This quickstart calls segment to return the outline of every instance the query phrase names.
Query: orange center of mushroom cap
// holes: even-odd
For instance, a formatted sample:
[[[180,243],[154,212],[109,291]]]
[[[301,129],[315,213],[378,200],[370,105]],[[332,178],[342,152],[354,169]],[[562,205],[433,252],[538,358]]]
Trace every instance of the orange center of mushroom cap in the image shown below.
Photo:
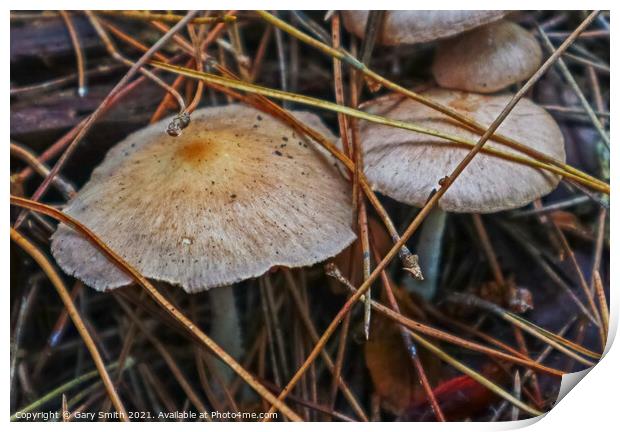
[[[127,165],[144,163],[165,170],[160,172],[170,171],[179,172],[197,170],[204,174],[208,172],[215,175],[228,173],[238,164],[242,170],[244,164],[243,160],[249,155],[260,155],[261,148],[255,145],[255,139],[246,133],[221,129],[206,131],[192,131],[189,127],[180,137],[160,136],[157,141],[145,145],[144,151],[135,151],[131,154],[125,154]]]
[[[233,153],[237,153],[242,146],[249,144],[246,137],[238,133],[234,133],[223,130],[217,130],[204,134],[200,133],[196,134],[188,134],[184,137],[176,138],[172,138],[170,143],[165,143],[173,147],[172,159],[192,168],[204,168],[204,164],[214,165],[234,161],[235,157]]]
[[[180,146],[176,149],[175,153],[180,159],[189,164],[196,164],[208,158],[212,152],[213,148],[212,144],[206,140],[195,139]]]

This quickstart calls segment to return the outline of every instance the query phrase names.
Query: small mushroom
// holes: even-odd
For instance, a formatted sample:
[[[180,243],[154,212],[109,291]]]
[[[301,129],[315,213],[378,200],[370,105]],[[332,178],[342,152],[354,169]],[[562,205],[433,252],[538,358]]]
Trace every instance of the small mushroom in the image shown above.
[[[438,45],[432,67],[433,76],[438,84],[442,87],[481,93],[492,93],[530,77],[540,65],[542,60],[542,52],[539,44],[534,36],[517,24],[506,20],[502,20],[476,28],[453,38],[441,41]]]
[[[375,189],[399,201],[422,207],[432,190],[438,187],[439,180],[450,173],[469,151],[441,138],[381,125],[365,123],[360,127],[366,175]],[[555,189],[560,178],[547,172],[482,153],[476,156],[438,203],[445,211],[472,213],[489,213],[523,206]],[[564,141],[560,129],[552,117],[542,108],[527,99],[522,99],[499,128],[500,133],[523,143],[558,160],[565,161]],[[367,111],[394,119],[414,123],[424,127],[459,136],[476,143],[480,136],[464,129],[446,116],[418,103],[397,95],[390,95],[375,100],[364,107]],[[435,88],[422,92],[425,96],[466,115],[484,125],[491,124],[510,100],[512,95],[485,95]],[[489,139],[488,144],[506,153],[521,154],[500,143]]]
[[[469,164],[439,201],[437,210],[432,212],[424,223],[420,237],[424,245],[418,245],[421,266],[425,274],[425,281],[404,281],[425,297],[430,298],[436,290],[441,241],[447,211],[466,213],[489,213],[521,207],[550,192],[558,185],[559,176],[480,152]],[[432,192],[438,188],[442,178],[451,173],[467,154],[470,149],[457,146],[441,138],[376,124],[364,123],[359,126],[361,143],[364,154],[364,171],[374,189],[399,201],[422,208]],[[526,99],[522,99],[499,128],[499,132],[558,160],[565,161],[564,139],[558,125],[545,110]],[[398,120],[405,121],[477,142],[480,136],[458,126],[446,116],[418,103],[394,94],[373,100],[364,107],[366,111]],[[491,124],[511,99],[511,95],[493,96],[434,88],[423,92],[425,96],[464,114],[484,125]],[[507,153],[518,153],[502,144],[489,139],[488,144]]]
[[[502,18],[508,12],[496,10],[455,10],[451,11],[435,10],[413,10],[409,11],[387,11],[384,20],[382,30],[378,38],[378,43],[392,46],[404,44],[413,44],[427,42],[449,37],[476,27]],[[364,37],[368,12],[363,10],[343,11],[344,24],[347,30],[360,38]]]

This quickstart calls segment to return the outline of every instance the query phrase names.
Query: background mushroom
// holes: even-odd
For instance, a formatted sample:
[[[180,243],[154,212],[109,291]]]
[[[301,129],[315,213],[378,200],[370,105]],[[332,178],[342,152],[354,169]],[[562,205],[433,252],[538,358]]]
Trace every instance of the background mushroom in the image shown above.
[[[422,43],[452,36],[476,27],[502,18],[508,12],[496,10],[456,10],[450,11],[434,10],[422,10],[412,11],[386,11],[381,33],[378,37],[377,42],[384,45],[396,45]],[[347,30],[363,40],[364,37],[368,11],[357,10],[355,11],[343,11],[344,24]]]
[[[559,177],[534,168],[481,153],[468,166],[439,202],[439,209],[433,212],[425,222],[419,239],[423,244],[419,246],[420,264],[425,274],[425,281],[413,282],[428,296],[436,282],[439,255],[438,251],[445,221],[445,211],[467,213],[488,213],[521,207],[550,192],[558,185]],[[421,208],[441,179],[450,172],[465,156],[468,150],[442,139],[423,134],[364,122],[360,127],[360,136],[364,153],[364,170],[374,189],[399,201]],[[548,112],[526,99],[522,99],[499,128],[499,133],[525,143],[529,146],[561,161],[565,161],[564,140],[559,128]],[[397,95],[390,95],[373,100],[364,107],[367,111],[476,141],[479,136],[458,126],[444,115],[418,103]],[[424,95],[471,117],[483,125],[489,125],[507,104],[512,95],[491,96],[441,89],[429,89]],[[509,153],[517,152],[497,142],[489,140],[488,145]]]
[[[110,150],[102,164],[95,169],[90,180],[64,210],[88,227],[146,277],[180,286],[190,293],[229,284],[261,275],[274,266],[300,267],[310,265],[336,255],[356,238],[350,227],[352,213],[347,182],[314,143],[299,136],[291,128],[257,110],[239,105],[196,110],[191,123],[182,136],[170,137],[164,131],[171,119],[165,119],[130,135]],[[52,252],[62,269],[100,291],[128,285],[132,281],[86,240],[63,224],[52,237]],[[211,336],[237,359],[241,353],[240,331],[232,287],[211,290],[212,319]],[[297,111],[296,117],[317,129],[325,136],[332,136],[316,115]],[[218,366],[221,375],[230,377],[230,369]]]
[[[491,93],[502,89],[530,77],[540,65],[542,58],[542,52],[539,44],[534,36],[516,23],[506,20],[496,22],[481,26],[452,38],[440,42],[437,47],[432,68],[433,75],[437,83],[442,87],[481,93]]]

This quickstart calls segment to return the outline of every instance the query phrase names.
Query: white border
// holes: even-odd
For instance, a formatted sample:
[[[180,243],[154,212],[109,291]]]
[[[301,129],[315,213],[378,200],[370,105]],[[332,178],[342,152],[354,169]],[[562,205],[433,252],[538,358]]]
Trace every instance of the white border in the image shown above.
[[[531,430],[536,431],[559,430],[608,430],[610,425],[617,425],[620,412],[618,405],[620,386],[620,351],[616,344],[611,344],[605,357],[551,412],[538,422],[498,423],[451,423],[447,425],[424,423],[391,423],[389,427],[395,430],[439,430],[480,431],[505,430],[524,427],[532,423]],[[122,3],[124,9],[157,9],[166,10],[173,6],[178,9],[204,8],[219,9],[364,9],[380,7],[386,9],[424,9],[430,6],[435,9],[493,9],[499,6],[506,9],[532,9],[536,8],[554,10],[582,9],[587,6],[611,10],[615,18],[614,5],[611,1],[506,1],[447,1],[419,2],[358,0],[354,1],[332,1],[315,0],[311,2],[269,1],[174,1],[141,1],[129,0]],[[1,344],[3,371],[3,389],[2,400],[6,416],[4,421],[8,422],[9,388],[8,377],[9,361],[9,284],[8,278],[10,266],[8,228],[0,229],[1,274],[5,277],[4,292],[5,324],[2,329],[3,340]],[[24,10],[49,8],[62,9],[107,9],[119,5],[114,2],[61,0],[52,2],[19,1],[5,6],[3,17],[2,49],[5,62],[9,55],[9,8]],[[227,431],[249,428],[256,430],[290,429],[291,423],[254,424],[220,423],[206,425],[183,423],[182,428],[207,428]],[[7,213],[9,189],[8,184],[9,169],[8,150],[2,151],[1,178],[5,179],[1,186]],[[4,130],[9,131],[10,97],[8,93],[9,72],[6,65],[2,70],[4,86]],[[10,428],[84,428],[83,424],[58,424],[10,423]],[[370,424],[355,424],[333,423],[319,426],[328,429],[337,428],[364,431],[377,426]],[[612,312],[611,316],[613,337],[617,329],[619,304],[617,292],[614,288],[611,296]],[[149,423],[148,429],[168,430],[170,423]],[[617,84],[613,79],[611,105],[617,106]],[[612,246],[611,268],[618,268],[619,260]],[[611,161],[613,174],[616,170],[618,151],[613,151]],[[295,426],[301,430],[314,430],[317,425],[310,423]],[[93,429],[108,428],[110,424],[95,423],[86,426]],[[618,240],[612,225],[611,242],[614,246]],[[612,175],[612,189],[617,190],[617,179]],[[618,46],[614,31],[611,38],[612,46]],[[616,56],[612,55],[612,71],[616,70]],[[611,287],[615,286],[616,275],[612,274]],[[612,115],[611,120],[613,131],[615,121]],[[5,212],[5,224],[10,219]],[[133,425],[120,427],[145,427]],[[615,215],[612,202],[611,214]]]

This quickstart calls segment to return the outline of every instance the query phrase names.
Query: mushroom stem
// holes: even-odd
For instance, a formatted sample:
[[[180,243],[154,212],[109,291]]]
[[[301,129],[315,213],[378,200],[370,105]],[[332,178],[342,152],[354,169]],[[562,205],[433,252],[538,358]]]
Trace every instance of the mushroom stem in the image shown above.
[[[208,294],[211,310],[210,337],[230,355],[237,360],[243,355],[242,336],[238,311],[232,286],[226,286],[210,289]],[[231,382],[235,375],[233,371],[219,359],[211,357],[210,365],[213,370],[222,378],[222,382],[227,384]]]
[[[443,237],[446,223],[447,212],[436,206],[429,214],[422,226],[420,236],[417,245],[420,266],[424,271],[424,280],[416,280],[412,278],[405,278],[405,286],[410,292],[414,292],[422,297],[426,300],[430,300],[435,294],[437,290],[440,277],[440,267]]]

